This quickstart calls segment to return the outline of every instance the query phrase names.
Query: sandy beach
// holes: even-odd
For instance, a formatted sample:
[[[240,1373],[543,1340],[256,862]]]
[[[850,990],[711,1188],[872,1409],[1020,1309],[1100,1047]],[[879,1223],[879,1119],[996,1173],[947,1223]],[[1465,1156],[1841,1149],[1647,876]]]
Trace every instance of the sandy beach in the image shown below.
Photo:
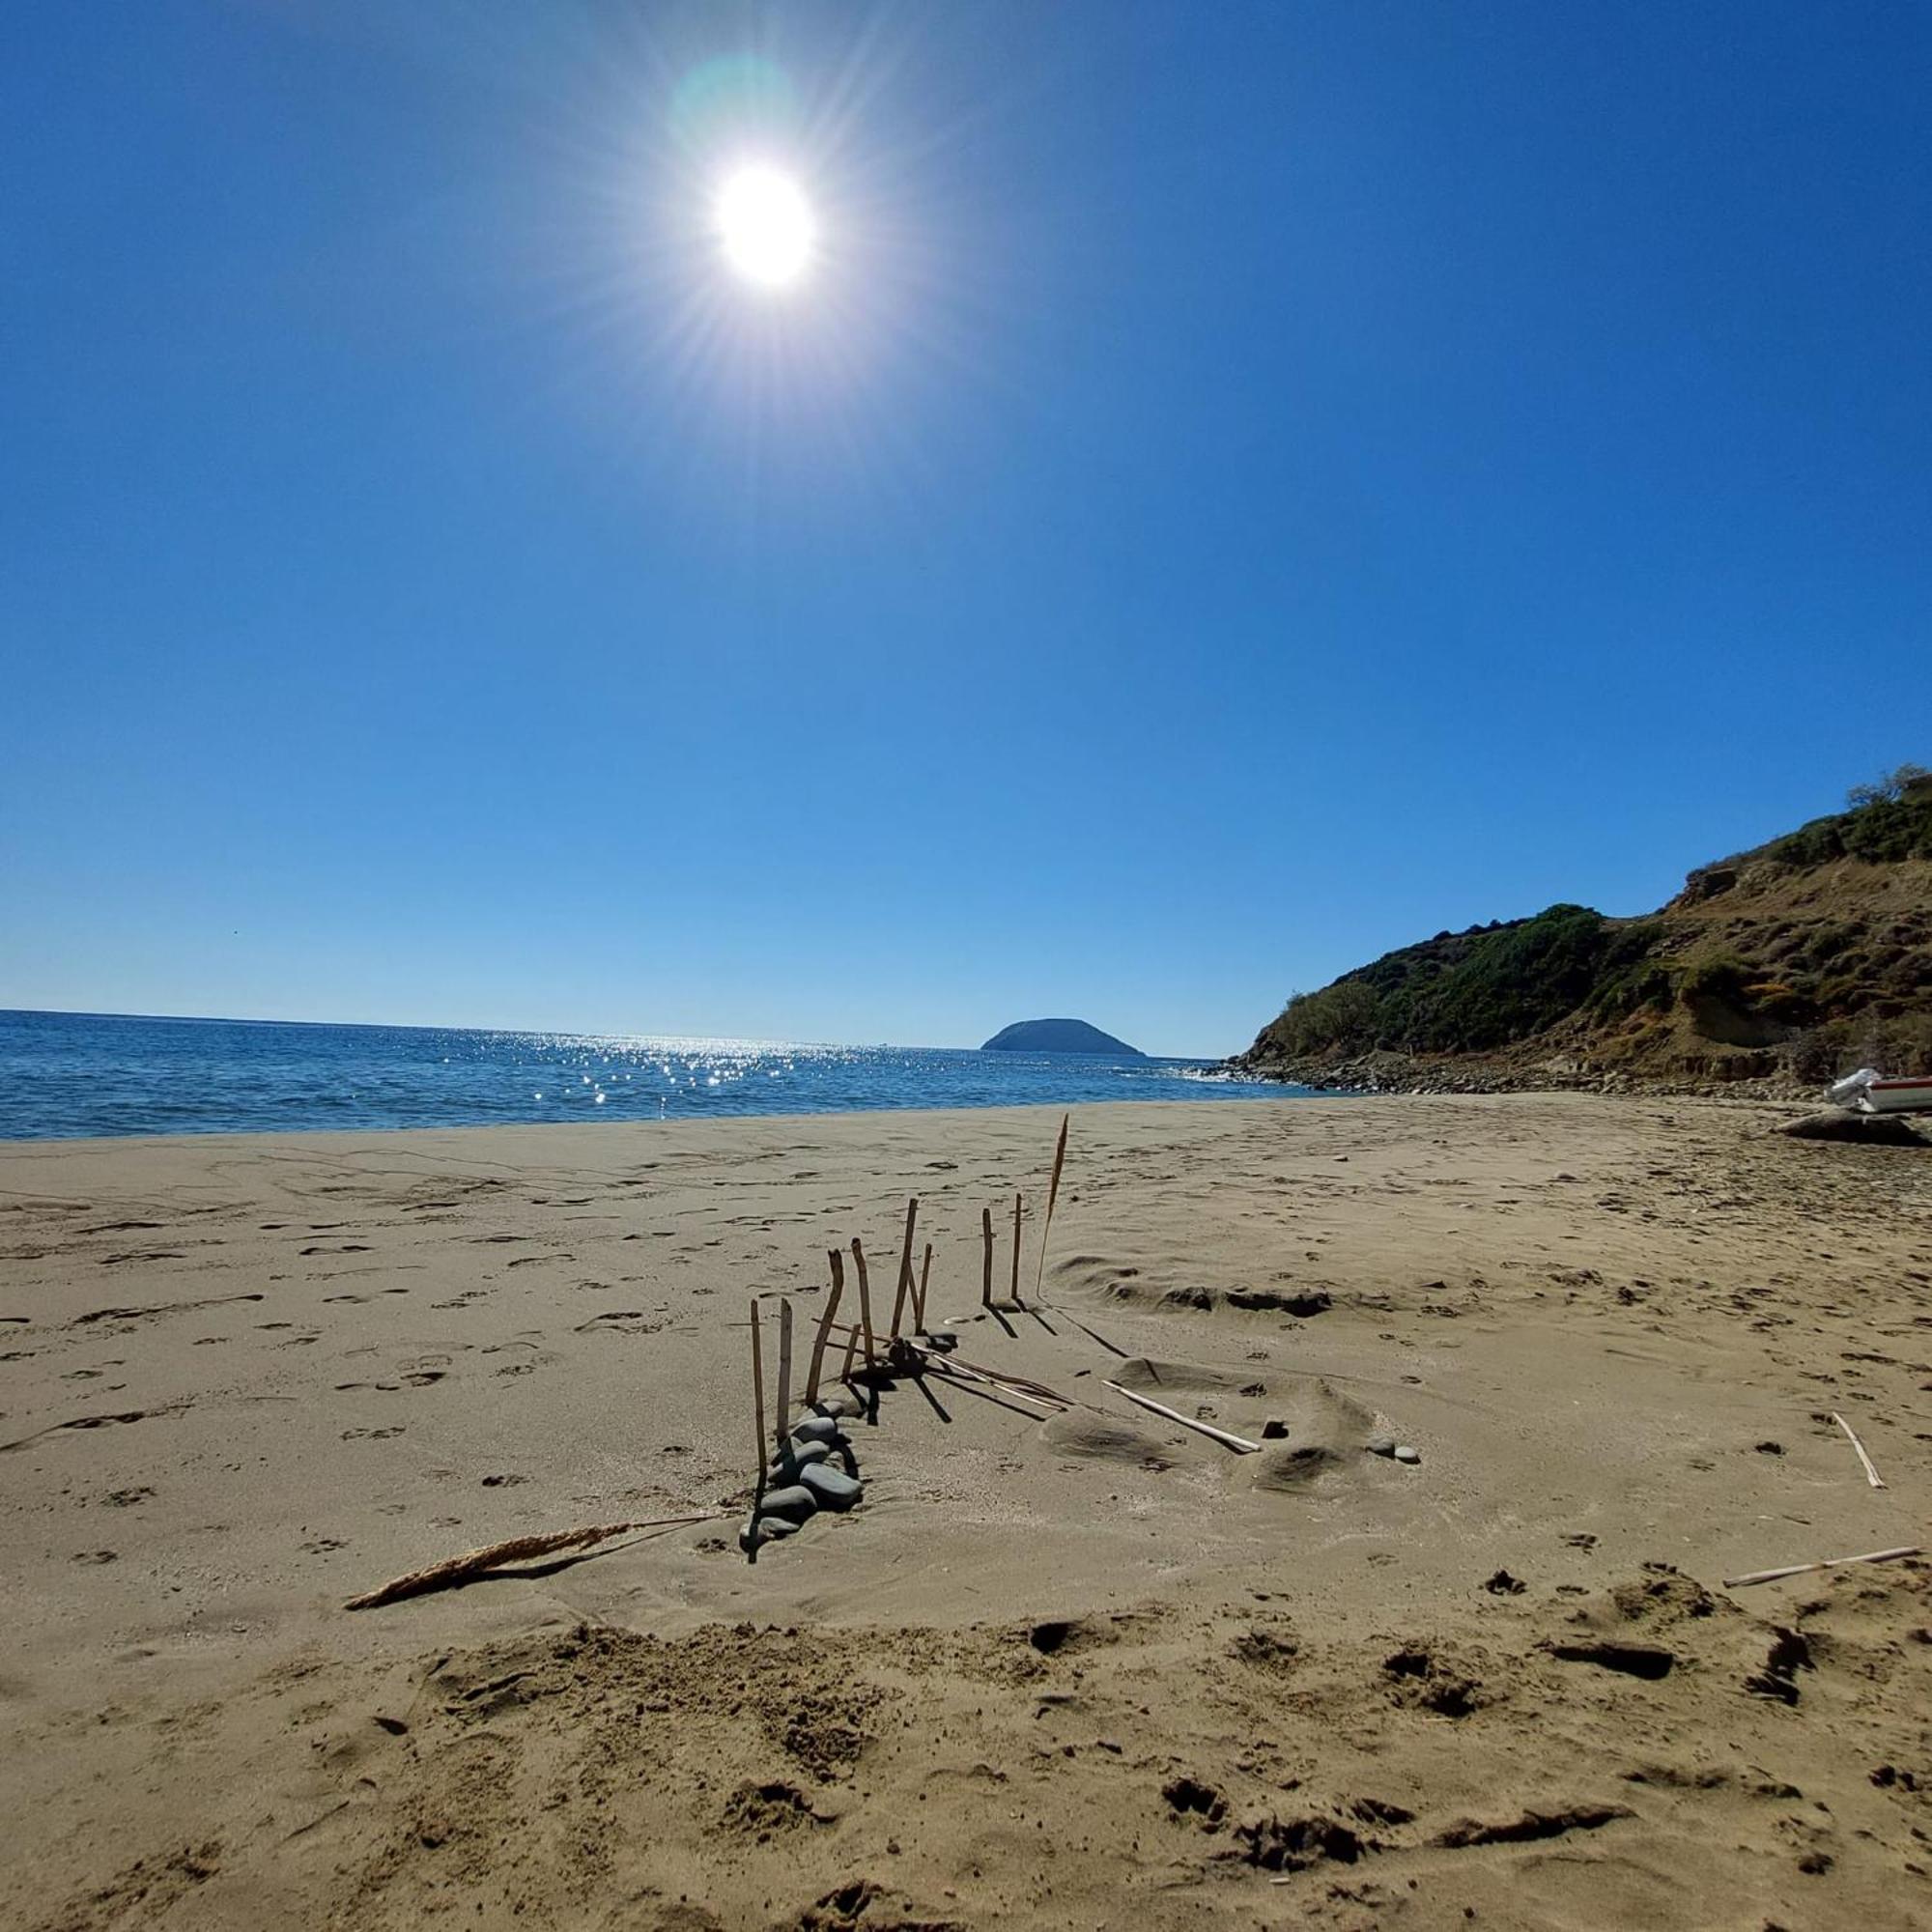
[[[1932,1922],[1932,1565],[1909,1560],[1726,1590],[1743,1572],[1921,1541],[1932,1461],[1932,1154],[1770,1138],[1776,1109],[1701,1101],[1513,1095],[1082,1107],[1038,1296],[1034,1245],[1058,1115],[1033,1110],[0,1146],[0,1637],[7,1926],[796,1926],[1906,1927]],[[747,1562],[737,1538],[753,1477],[747,1298],[816,1317],[833,1248],[861,1236],[887,1304],[909,1194],[935,1247],[929,1322],[956,1321],[962,1357],[1037,1379],[1073,1399],[1049,1420],[938,1378],[893,1386],[850,1432],[867,1495]],[[708,1512],[711,1520],[355,1615],[348,1597],[467,1547],[541,1530]],[[980,1219],[1027,1192],[1026,1312],[981,1315]],[[1109,1378],[1256,1441],[1242,1456],[1127,1403]],[[1854,1428],[1888,1487],[1871,1488],[1835,1413]],[[1413,1465],[1367,1450],[1379,1433],[1420,1452]]]

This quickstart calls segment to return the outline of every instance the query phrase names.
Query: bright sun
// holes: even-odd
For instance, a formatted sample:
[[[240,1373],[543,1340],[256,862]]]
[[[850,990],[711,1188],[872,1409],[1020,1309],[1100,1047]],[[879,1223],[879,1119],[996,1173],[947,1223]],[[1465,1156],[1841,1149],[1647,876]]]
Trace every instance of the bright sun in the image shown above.
[[[764,166],[749,166],[727,177],[717,196],[714,213],[717,233],[726,263],[746,280],[776,291],[796,283],[810,266],[817,233],[812,212],[798,185],[784,174]]]

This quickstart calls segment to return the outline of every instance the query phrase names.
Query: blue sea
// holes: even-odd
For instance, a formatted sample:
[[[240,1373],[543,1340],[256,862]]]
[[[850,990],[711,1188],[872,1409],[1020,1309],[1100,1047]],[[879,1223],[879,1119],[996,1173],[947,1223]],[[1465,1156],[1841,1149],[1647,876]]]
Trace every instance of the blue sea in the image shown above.
[[[736,1040],[0,1011],[0,1140],[336,1128],[384,1128],[597,1120],[676,1120],[881,1109],[977,1107],[1146,1099],[1277,1097],[1302,1090],[1226,1077],[1207,1062],[874,1046],[806,1045]]]

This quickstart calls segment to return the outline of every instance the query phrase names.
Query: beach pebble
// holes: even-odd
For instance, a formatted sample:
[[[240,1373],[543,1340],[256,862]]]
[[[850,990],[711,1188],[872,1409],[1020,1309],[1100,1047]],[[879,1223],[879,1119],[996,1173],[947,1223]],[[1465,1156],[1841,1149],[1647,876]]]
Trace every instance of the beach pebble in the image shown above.
[[[754,1518],[749,1518],[740,1533],[739,1542],[740,1548],[748,1552],[753,1551],[765,1542],[778,1540],[794,1534],[798,1528],[797,1524],[781,1517]]]
[[[781,1448],[780,1456],[781,1466],[788,1472],[825,1461],[833,1452],[830,1444],[823,1441],[799,1442],[794,1440]]]
[[[1364,1445],[1368,1452],[1384,1457],[1395,1457],[1399,1452],[1394,1438],[1386,1435],[1379,1434],[1370,1436]]]
[[[863,1492],[863,1485],[857,1480],[821,1463],[811,1463],[799,1470],[799,1483],[816,1504],[838,1510],[849,1508],[859,1500]]]
[[[792,1519],[795,1522],[809,1517],[817,1510],[819,1499],[804,1480],[807,1471],[801,1471],[800,1483],[767,1490],[758,1505],[759,1518],[780,1517]]]
[[[837,1441],[840,1435],[838,1418],[830,1414],[809,1416],[795,1423],[789,1433],[793,1440],[799,1442],[816,1442],[830,1444]]]
[[[958,1340],[957,1335],[947,1331],[928,1334],[925,1338],[926,1346],[942,1351],[950,1351],[957,1348]]]
[[[1393,1450],[1394,1459],[1408,1464],[1419,1464],[1422,1460],[1419,1451],[1408,1445],[1398,1445]]]
[[[862,1406],[855,1397],[842,1393],[834,1393],[820,1396],[815,1405],[822,1419],[834,1419],[853,1416],[862,1412]]]

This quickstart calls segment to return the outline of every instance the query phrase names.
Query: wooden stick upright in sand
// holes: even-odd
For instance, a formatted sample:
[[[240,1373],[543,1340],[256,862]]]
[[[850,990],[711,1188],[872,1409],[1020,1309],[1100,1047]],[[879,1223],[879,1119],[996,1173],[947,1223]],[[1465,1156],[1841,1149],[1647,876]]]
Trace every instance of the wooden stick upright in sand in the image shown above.
[[[1013,1225],[1013,1247],[1011,1266],[1010,1298],[1015,1307],[1023,1306],[1020,1296],[1021,1238],[1023,1196],[1016,1192],[1014,1205]]]
[[[982,1208],[982,1233],[983,1254],[982,1280],[982,1306],[988,1308],[992,1307],[993,1253],[993,1236],[991,1212],[990,1208]]]
[[[913,1247],[919,1202],[917,1197],[911,1197],[908,1204],[900,1264],[891,1326],[891,1338],[896,1340],[901,1333],[901,1317],[913,1289]]]
[[[838,1250],[828,1250],[832,1278],[832,1290],[815,1337],[810,1363],[804,1400],[808,1406],[814,1404],[818,1397],[822,1361],[827,1340],[842,1295],[844,1280],[842,1257]]]
[[[1048,1198],[1040,1241],[1037,1272],[1036,1298],[1040,1300],[1047,1244],[1066,1152],[1070,1114],[1064,1114],[1058,1136],[1050,1181]]]
[[[782,1443],[789,1426],[793,1342],[793,1314],[791,1300],[787,1297],[781,1301],[779,1323],[779,1360],[774,1439]]]
[[[754,1404],[754,1425],[756,1436],[758,1468],[758,1487],[761,1493],[765,1488],[769,1474],[760,1324],[756,1298],[753,1297],[750,1304],[750,1319]]]
[[[855,1236],[850,1243],[858,1277],[862,1327],[867,1367],[868,1371],[875,1367],[876,1356],[869,1297],[867,1269],[861,1239]]]
[[[915,1331],[921,1333],[926,1333],[926,1306],[930,1268],[933,1255],[933,1245],[928,1241],[924,1245],[923,1262],[916,1293],[915,1316]]]

